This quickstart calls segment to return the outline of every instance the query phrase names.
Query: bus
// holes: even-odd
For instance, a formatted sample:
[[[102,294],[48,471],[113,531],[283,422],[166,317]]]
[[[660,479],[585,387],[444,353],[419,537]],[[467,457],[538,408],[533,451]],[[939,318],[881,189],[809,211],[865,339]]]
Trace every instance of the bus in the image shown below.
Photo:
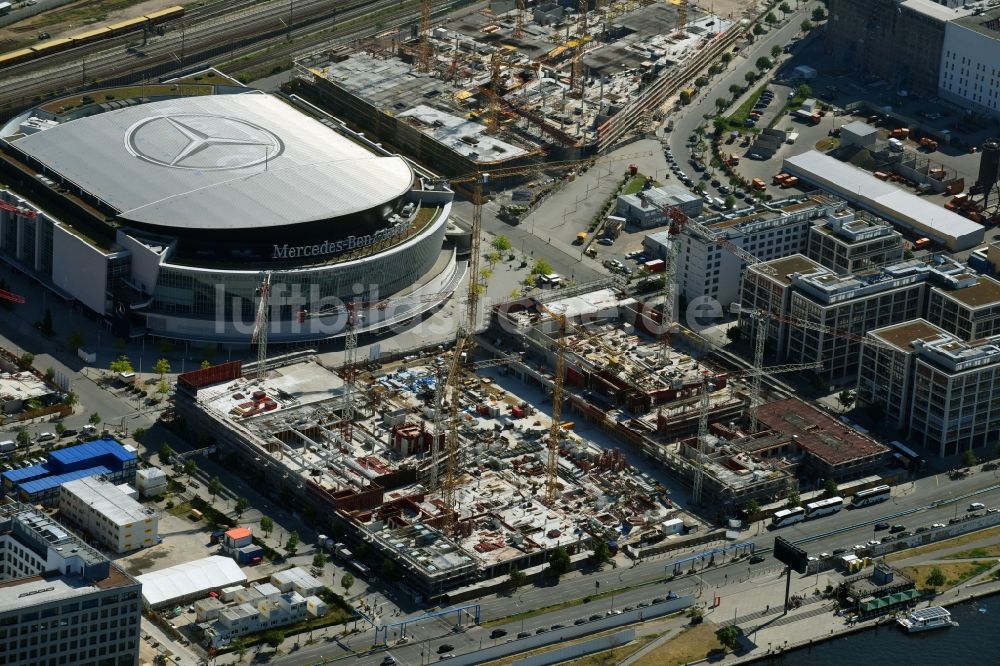
[[[857,507],[862,507],[888,500],[891,495],[891,487],[887,485],[880,485],[875,487],[857,492],[852,496],[852,506]]]
[[[805,520],[805,511],[801,506],[788,509],[783,509],[776,512],[772,517],[771,528],[778,528],[797,523]]]
[[[347,564],[356,571],[356,576],[362,580],[367,581],[369,577],[370,573],[370,569],[365,565],[361,563],[356,560],[352,560]]]
[[[813,502],[806,505],[805,510],[805,514],[807,518],[814,518],[832,514],[838,512],[842,509],[844,502],[843,498],[838,496]]]
[[[909,462],[909,468],[913,471],[920,471],[924,466],[926,461],[914,451],[897,440],[889,443],[892,450],[906,458]]]

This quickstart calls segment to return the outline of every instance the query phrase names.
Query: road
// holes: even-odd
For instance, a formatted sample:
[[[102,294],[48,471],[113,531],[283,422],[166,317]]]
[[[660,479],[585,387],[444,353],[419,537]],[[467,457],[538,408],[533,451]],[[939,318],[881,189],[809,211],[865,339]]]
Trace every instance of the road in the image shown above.
[[[808,17],[819,3],[803,2],[798,10],[788,15],[788,19],[781,25],[756,38],[755,42],[747,47],[734,60],[726,71],[711,80],[710,84],[694,101],[672,116],[674,128],[669,137],[668,141],[676,162],[697,184],[700,175],[694,172],[689,163],[692,153],[691,149],[687,144],[689,137],[701,124],[711,124],[704,116],[716,114],[715,100],[719,97],[730,98],[729,85],[746,86],[745,74],[750,71],[756,71],[755,62],[760,55],[770,58],[771,48],[777,45],[783,47],[799,34],[802,20]],[[712,196],[723,196],[714,190]]]

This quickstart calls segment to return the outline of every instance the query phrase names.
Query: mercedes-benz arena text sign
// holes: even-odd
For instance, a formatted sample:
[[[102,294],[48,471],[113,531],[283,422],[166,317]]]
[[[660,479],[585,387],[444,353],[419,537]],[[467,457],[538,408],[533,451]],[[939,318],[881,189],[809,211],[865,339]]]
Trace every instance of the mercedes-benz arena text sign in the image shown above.
[[[211,114],[176,114],[171,116],[159,115],[142,119],[130,126],[124,136],[126,150],[134,156],[147,162],[169,168],[205,171],[236,170],[263,164],[281,154],[284,148],[282,141],[272,132],[246,120]]]
[[[358,236],[353,235],[334,241],[327,240],[321,243],[308,245],[273,245],[272,259],[288,259],[331,255],[362,248],[395,237],[405,235],[409,226],[409,222],[404,222],[387,229],[380,230],[373,234]]]

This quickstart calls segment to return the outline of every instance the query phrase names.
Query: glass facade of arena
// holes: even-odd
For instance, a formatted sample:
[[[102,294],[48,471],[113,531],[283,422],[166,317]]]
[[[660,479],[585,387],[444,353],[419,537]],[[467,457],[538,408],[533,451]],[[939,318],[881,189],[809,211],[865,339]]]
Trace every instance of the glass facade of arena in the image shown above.
[[[352,261],[284,271],[274,270],[271,279],[271,320],[293,321],[303,307],[317,312],[324,306],[339,307],[341,303],[359,297],[366,300],[388,296],[414,284],[432,268],[440,253],[446,228],[447,216],[443,215],[421,234],[398,246],[375,255]],[[252,324],[256,313],[261,273],[254,271],[205,270],[166,263],[161,267],[152,303],[143,313],[150,315],[163,315],[204,320],[221,319]],[[151,328],[155,329],[155,317],[150,317]],[[377,284],[377,294],[372,291]]]

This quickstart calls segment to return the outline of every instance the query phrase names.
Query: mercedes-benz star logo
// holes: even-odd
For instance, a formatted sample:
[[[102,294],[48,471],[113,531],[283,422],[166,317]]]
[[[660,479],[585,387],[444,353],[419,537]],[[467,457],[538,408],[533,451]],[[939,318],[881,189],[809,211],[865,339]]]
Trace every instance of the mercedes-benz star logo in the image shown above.
[[[284,147],[282,141],[271,132],[246,120],[211,114],[177,114],[170,116],[152,116],[134,123],[125,133],[125,146],[129,153],[142,160],[164,167],[205,171],[241,169],[261,164],[280,155]]]

